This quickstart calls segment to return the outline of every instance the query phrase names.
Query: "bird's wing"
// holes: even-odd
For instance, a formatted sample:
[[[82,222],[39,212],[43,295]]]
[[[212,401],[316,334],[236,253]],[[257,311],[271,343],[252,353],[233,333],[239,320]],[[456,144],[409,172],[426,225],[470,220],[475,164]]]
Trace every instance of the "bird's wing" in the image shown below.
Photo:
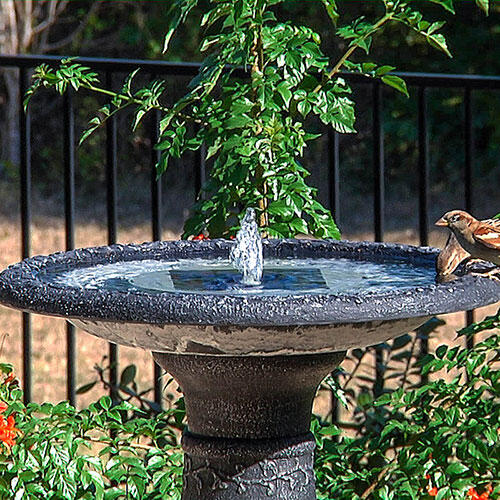
[[[482,222],[495,228],[499,228],[500,230],[500,218],[497,218],[493,219],[486,219],[482,221]]]
[[[475,240],[493,249],[500,250],[500,228],[490,224],[483,223],[473,231],[473,235]]]
[[[440,275],[445,276],[452,274],[462,261],[471,256],[470,254],[464,250],[453,233],[450,233],[450,235],[445,246],[438,256],[436,264],[437,270]]]

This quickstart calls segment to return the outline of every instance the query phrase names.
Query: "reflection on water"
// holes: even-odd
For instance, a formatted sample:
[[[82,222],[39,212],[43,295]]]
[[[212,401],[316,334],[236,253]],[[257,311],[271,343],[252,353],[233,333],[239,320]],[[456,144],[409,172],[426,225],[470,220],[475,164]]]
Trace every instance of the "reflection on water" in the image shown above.
[[[426,286],[435,283],[435,272],[432,265],[413,265],[402,261],[372,262],[338,258],[332,259],[266,259],[261,283],[256,286],[249,286],[242,283],[241,274],[233,268],[228,260],[220,258],[211,260],[199,259],[184,259],[176,261],[145,260],[113,263],[40,274],[40,278],[50,283],[72,287],[91,289],[118,290],[125,292],[145,292],[150,293],[177,292],[207,294],[246,295],[336,294],[360,294]]]

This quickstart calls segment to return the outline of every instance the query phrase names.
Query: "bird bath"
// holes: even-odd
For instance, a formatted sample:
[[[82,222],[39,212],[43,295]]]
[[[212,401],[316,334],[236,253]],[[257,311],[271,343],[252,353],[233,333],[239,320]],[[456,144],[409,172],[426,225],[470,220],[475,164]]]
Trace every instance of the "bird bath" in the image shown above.
[[[28,259],[0,273],[0,303],[21,310],[64,317],[81,329],[115,343],[150,350],[156,362],[176,379],[184,392],[189,426],[182,439],[185,454],[184,500],[253,500],[265,498],[310,500],[316,498],[313,465],[314,441],[309,429],[312,403],[319,382],[341,362],[347,349],[377,344],[416,328],[433,315],[464,310],[496,302],[500,296],[500,282],[468,273],[449,283],[435,283],[436,250],[399,245],[302,240],[269,240],[263,242],[264,272],[260,285],[243,286],[227,260],[234,243],[227,240],[162,242],[83,249]]]

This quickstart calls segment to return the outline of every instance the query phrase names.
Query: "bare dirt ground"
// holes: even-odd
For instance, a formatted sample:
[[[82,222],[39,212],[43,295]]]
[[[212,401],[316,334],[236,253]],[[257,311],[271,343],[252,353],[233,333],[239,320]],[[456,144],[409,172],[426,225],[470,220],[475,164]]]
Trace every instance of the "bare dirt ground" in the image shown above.
[[[59,319],[36,316],[33,320],[33,399],[37,402],[47,401],[56,402],[66,398],[66,351],[65,322]],[[6,336],[0,356],[1,360],[11,362],[18,376],[22,378],[22,348],[21,313],[0,306],[0,334]],[[78,386],[97,378],[93,366],[99,364],[108,351],[108,343],[81,331],[77,331],[77,374]],[[44,254],[64,249],[64,224],[60,218],[45,216],[33,219],[32,239],[33,254]],[[18,261],[20,254],[20,226],[16,219],[0,216],[0,269]],[[152,386],[153,362],[149,353],[140,350],[120,347],[119,352],[121,369],[130,364],[135,364],[138,368],[138,380],[142,389]],[[99,222],[90,220],[77,223],[76,238],[76,246],[81,247],[105,244],[107,235],[105,226]],[[464,314],[460,313],[446,316],[446,325],[438,330],[430,340],[431,350],[443,343],[451,344],[455,342],[455,330],[464,325]],[[140,223],[134,226],[129,226],[119,232],[119,242],[123,243],[147,241],[150,237],[150,229],[148,225]],[[415,231],[392,231],[386,235],[387,241],[406,243],[416,243],[417,237]],[[104,394],[104,389],[98,384],[94,389],[78,398],[78,406],[82,407]],[[321,414],[326,414],[330,408],[329,396],[320,394],[315,403],[315,411]],[[445,235],[437,231],[431,233],[431,245],[436,246],[442,245]],[[496,307],[492,306],[477,311],[476,317],[479,319],[496,311]],[[371,239],[371,235],[360,233],[343,235],[349,239],[358,240]],[[175,239],[179,236],[175,232],[164,231],[164,239]]]

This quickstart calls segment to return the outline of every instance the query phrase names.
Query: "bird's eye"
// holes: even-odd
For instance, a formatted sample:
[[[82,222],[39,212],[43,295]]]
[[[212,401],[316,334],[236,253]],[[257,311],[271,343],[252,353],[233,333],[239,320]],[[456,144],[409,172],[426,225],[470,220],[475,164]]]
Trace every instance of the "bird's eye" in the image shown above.
[[[458,215],[454,215],[451,219],[452,222],[458,222],[460,220],[460,216]]]

